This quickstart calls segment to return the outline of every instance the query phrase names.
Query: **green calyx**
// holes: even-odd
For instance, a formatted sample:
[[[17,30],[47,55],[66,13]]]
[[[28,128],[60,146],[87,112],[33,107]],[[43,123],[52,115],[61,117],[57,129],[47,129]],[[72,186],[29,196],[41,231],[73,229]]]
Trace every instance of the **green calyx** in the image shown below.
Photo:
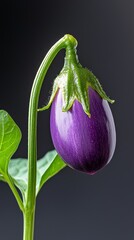
[[[78,100],[81,104],[85,113],[90,117],[91,116],[90,111],[90,101],[89,97],[88,88],[90,87],[96,91],[101,97],[111,103],[115,102],[109,98],[103,90],[101,85],[98,80],[93,73],[86,68],[83,68],[79,63],[75,48],[69,45],[66,49],[66,54],[64,66],[60,73],[54,81],[52,92],[49,101],[47,105],[42,108],[38,109],[38,111],[42,111],[48,109],[53,101],[55,97],[55,96],[59,89],[61,90],[63,98],[63,104],[62,111],[65,112],[69,110],[72,106],[75,100]]]

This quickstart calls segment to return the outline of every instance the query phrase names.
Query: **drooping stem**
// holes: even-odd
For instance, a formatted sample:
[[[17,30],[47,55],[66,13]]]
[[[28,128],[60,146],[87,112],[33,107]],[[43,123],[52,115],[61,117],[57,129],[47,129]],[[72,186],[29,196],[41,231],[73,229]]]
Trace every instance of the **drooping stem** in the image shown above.
[[[77,42],[73,36],[67,34],[62,38],[55,44],[53,46],[49,51],[42,62],[36,75],[35,78],[31,92],[30,100],[29,105],[28,128],[28,188],[26,196],[25,210],[24,215],[24,235],[23,240],[33,240],[34,236],[34,217],[35,213],[36,197],[36,176],[37,148],[37,111],[40,92],[43,81],[48,69],[50,66],[55,57],[60,50],[69,46],[75,47],[77,44]]]

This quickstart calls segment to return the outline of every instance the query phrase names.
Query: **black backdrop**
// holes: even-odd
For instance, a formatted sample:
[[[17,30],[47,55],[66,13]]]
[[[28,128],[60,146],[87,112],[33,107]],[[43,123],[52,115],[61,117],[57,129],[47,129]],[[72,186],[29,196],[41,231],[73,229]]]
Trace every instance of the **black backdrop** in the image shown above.
[[[133,45],[134,41],[134,4],[133,0],[103,0],[63,1],[59,0],[55,1],[13,1],[6,0],[1,7],[1,51],[0,108],[8,111],[21,128],[23,136],[20,146],[14,157],[20,156],[27,157],[27,120],[28,104],[30,91],[35,74],[44,56],[50,47],[61,37],[66,33],[70,33],[76,37],[79,43],[78,48],[79,59],[82,65],[89,68],[99,77],[100,81],[108,95],[117,100],[111,107],[115,119],[117,132],[117,145],[115,154],[111,162],[104,170],[93,176],[85,175],[67,168],[48,182],[39,195],[37,201],[35,240],[52,239],[102,240],[106,239],[111,240],[133,240],[134,236],[134,231],[133,227],[134,219],[134,188],[133,184],[134,180],[133,139],[134,129],[133,125],[134,119],[133,105],[134,99],[133,92],[134,84],[133,75],[134,49]],[[0,185],[0,238],[4,240],[9,239],[22,239],[22,217],[14,198],[8,186],[1,182]],[[49,150],[53,149],[52,143],[49,130],[49,111],[39,114],[38,155],[39,157]],[[64,52],[62,52],[57,56],[48,73],[41,94],[40,103],[41,107],[48,97],[53,80],[62,67]]]

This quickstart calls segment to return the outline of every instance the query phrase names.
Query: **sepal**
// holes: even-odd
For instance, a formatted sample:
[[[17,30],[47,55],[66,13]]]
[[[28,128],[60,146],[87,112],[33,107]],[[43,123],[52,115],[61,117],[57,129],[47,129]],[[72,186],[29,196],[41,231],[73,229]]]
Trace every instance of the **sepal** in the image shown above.
[[[42,111],[48,109],[53,101],[59,89],[61,90],[62,94],[63,102],[62,111],[65,112],[69,110],[72,106],[75,100],[78,100],[81,104],[84,112],[90,117],[90,98],[88,88],[90,87],[94,89],[100,96],[102,98],[106,100],[111,103],[115,102],[112,100],[107,96],[98,80],[93,73],[86,68],[83,68],[78,61],[78,59],[76,55],[76,51],[72,54],[75,54],[75,57],[70,55],[69,56],[65,58],[65,62],[64,66],[62,70],[55,80],[53,86],[52,93],[49,101],[47,105],[42,108],[38,109],[38,111]]]
[[[102,87],[99,81],[93,73],[87,69],[87,71],[89,75],[89,81],[88,79],[89,83],[89,87],[90,86],[95,90],[96,90],[101,97],[102,98],[106,100],[111,103],[111,104],[115,102],[115,100],[110,99],[105,92]]]

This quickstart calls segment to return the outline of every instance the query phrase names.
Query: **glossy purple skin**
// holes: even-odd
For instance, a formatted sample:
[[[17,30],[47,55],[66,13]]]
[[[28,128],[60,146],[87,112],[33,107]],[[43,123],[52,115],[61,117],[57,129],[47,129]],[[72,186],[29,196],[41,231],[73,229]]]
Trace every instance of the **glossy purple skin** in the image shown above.
[[[51,134],[54,146],[58,153],[67,164],[71,167],[77,170],[91,174],[93,174],[106,165],[111,159],[113,155],[115,149],[116,139],[116,135],[114,122],[112,114],[109,106],[106,100],[102,99],[97,92],[90,88],[89,87],[90,104],[90,108],[91,118],[88,117],[84,112],[80,103],[76,99],[71,109],[67,112],[62,112],[62,97],[61,90],[59,90],[52,104],[50,120],[50,126]]]

